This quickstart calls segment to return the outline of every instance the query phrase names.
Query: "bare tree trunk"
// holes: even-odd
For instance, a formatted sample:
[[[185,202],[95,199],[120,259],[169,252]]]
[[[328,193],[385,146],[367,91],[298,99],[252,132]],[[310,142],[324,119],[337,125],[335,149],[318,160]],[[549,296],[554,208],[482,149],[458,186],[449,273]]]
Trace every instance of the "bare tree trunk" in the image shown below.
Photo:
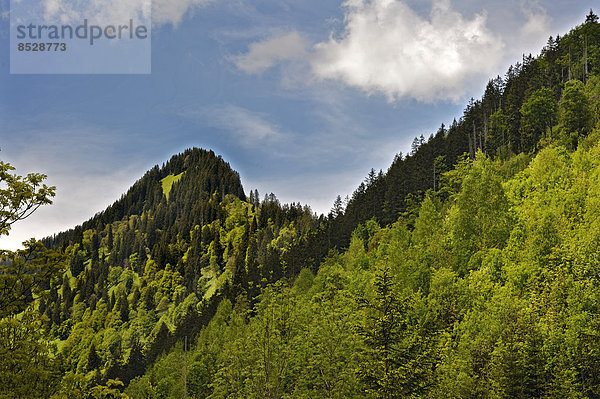
[[[588,73],[588,55],[587,38],[588,37],[584,36],[584,83],[588,82],[587,81]]]
[[[572,80],[571,69],[572,65],[571,58],[571,47],[569,47],[569,62],[568,75],[568,79],[569,81]]]
[[[472,124],[473,128],[473,136],[474,146],[474,150],[472,158],[475,159],[475,154],[477,150],[478,146],[477,145],[477,134],[475,126],[475,123],[474,120]]]
[[[473,144],[472,140],[471,133],[468,133],[469,149],[469,154],[471,159],[475,158],[474,157]]]
[[[484,111],[483,118],[484,125],[483,128],[483,142],[482,149],[485,155],[486,154],[487,156],[487,146],[488,132],[489,134],[488,127],[488,120],[487,116]]]

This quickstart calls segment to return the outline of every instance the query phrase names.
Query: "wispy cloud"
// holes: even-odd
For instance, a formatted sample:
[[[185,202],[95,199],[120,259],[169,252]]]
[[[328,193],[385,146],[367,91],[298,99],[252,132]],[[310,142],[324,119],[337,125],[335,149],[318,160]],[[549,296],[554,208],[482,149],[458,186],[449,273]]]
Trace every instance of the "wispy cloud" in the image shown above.
[[[231,58],[238,68],[243,71],[251,74],[260,73],[280,62],[295,60],[299,60],[306,57],[307,53],[305,41],[295,30],[281,36],[276,36],[263,41],[257,42],[251,44],[247,53]]]
[[[214,106],[193,109],[185,109],[179,112],[180,116],[192,120],[196,123],[205,126],[220,129],[226,132],[238,143],[247,148],[255,148],[268,143],[274,143],[282,139],[285,134],[280,126],[276,123],[270,120],[268,114],[253,111],[231,104],[226,105]]]
[[[545,42],[549,35],[551,18],[546,11],[537,0],[524,2],[521,7],[521,12],[526,19],[518,33],[519,37],[518,41],[523,53],[530,53],[537,54]]]

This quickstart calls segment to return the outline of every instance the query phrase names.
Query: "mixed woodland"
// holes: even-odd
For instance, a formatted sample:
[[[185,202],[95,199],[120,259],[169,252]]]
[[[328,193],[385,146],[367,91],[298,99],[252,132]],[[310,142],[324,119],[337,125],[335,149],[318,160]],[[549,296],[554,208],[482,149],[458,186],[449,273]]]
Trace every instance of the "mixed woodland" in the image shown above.
[[[275,195],[243,190],[239,174],[211,150],[192,148],[151,169],[111,206],[69,231],[26,242],[22,251],[0,251],[0,398],[546,398],[600,398],[600,22],[591,10],[584,22],[563,36],[550,37],[538,56],[526,55],[503,75],[490,79],[480,100],[470,99],[462,116],[432,133],[415,138],[410,153],[397,155],[387,171],[372,171],[349,197],[338,196],[328,215],[318,215],[301,203],[282,204]],[[51,201],[57,188],[46,186],[44,174],[15,175],[12,165],[0,161],[0,235],[10,234],[10,226]]]

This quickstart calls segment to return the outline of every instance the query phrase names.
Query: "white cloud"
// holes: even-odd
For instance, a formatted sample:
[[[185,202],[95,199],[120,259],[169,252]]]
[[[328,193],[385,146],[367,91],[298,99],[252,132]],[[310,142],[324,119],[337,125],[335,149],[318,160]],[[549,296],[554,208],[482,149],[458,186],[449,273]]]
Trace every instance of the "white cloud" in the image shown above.
[[[485,75],[495,68],[502,56],[503,44],[501,38],[490,31],[486,26],[486,13],[476,14],[471,20],[452,10],[448,0],[435,0],[428,18],[423,18],[401,0],[347,0],[344,4],[346,10],[344,31],[340,38],[332,37],[327,41],[316,45],[312,61],[313,71],[320,79],[334,79],[370,93],[382,93],[392,100],[409,96],[421,101],[431,101],[441,99],[458,99],[465,91],[469,79],[476,75]]]
[[[43,16],[46,22],[66,24],[69,23],[80,23],[87,18],[90,24],[99,24],[103,25],[116,24],[132,19],[136,22],[140,21],[145,22],[150,20],[152,0],[91,0],[83,2],[78,2],[71,0],[42,0]],[[31,10],[31,12],[36,12],[36,10]]]
[[[282,36],[276,36],[261,42],[252,43],[247,53],[233,58],[235,65],[244,72],[252,74],[260,73],[269,68],[282,61],[297,60],[304,58],[307,54],[305,41],[295,30]]]
[[[179,115],[192,120],[200,124],[213,127],[224,130],[230,133],[235,140],[244,147],[249,148],[253,148],[268,142],[273,142],[278,141],[284,136],[279,125],[268,120],[268,116],[263,113],[250,111],[248,109],[229,104],[222,106],[215,106],[204,108],[197,110],[184,110],[179,112]]]
[[[57,21],[61,23],[76,23],[86,18],[92,23],[105,24],[116,24],[131,18],[135,21],[149,21],[151,14],[153,25],[162,25],[169,24],[176,26],[180,23],[187,12],[203,7],[216,0],[90,0],[83,2],[71,0],[43,0],[43,15],[46,21]]]

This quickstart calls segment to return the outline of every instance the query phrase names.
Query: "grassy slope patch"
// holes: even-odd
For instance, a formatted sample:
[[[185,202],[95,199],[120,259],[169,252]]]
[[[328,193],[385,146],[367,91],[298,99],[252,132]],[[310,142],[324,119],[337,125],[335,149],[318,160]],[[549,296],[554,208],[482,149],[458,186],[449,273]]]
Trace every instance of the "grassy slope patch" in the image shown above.
[[[181,178],[185,172],[181,172],[183,173],[176,175],[171,174],[167,176],[161,180],[162,185],[163,193],[166,197],[168,201],[169,198],[169,194],[173,184],[181,179]]]

